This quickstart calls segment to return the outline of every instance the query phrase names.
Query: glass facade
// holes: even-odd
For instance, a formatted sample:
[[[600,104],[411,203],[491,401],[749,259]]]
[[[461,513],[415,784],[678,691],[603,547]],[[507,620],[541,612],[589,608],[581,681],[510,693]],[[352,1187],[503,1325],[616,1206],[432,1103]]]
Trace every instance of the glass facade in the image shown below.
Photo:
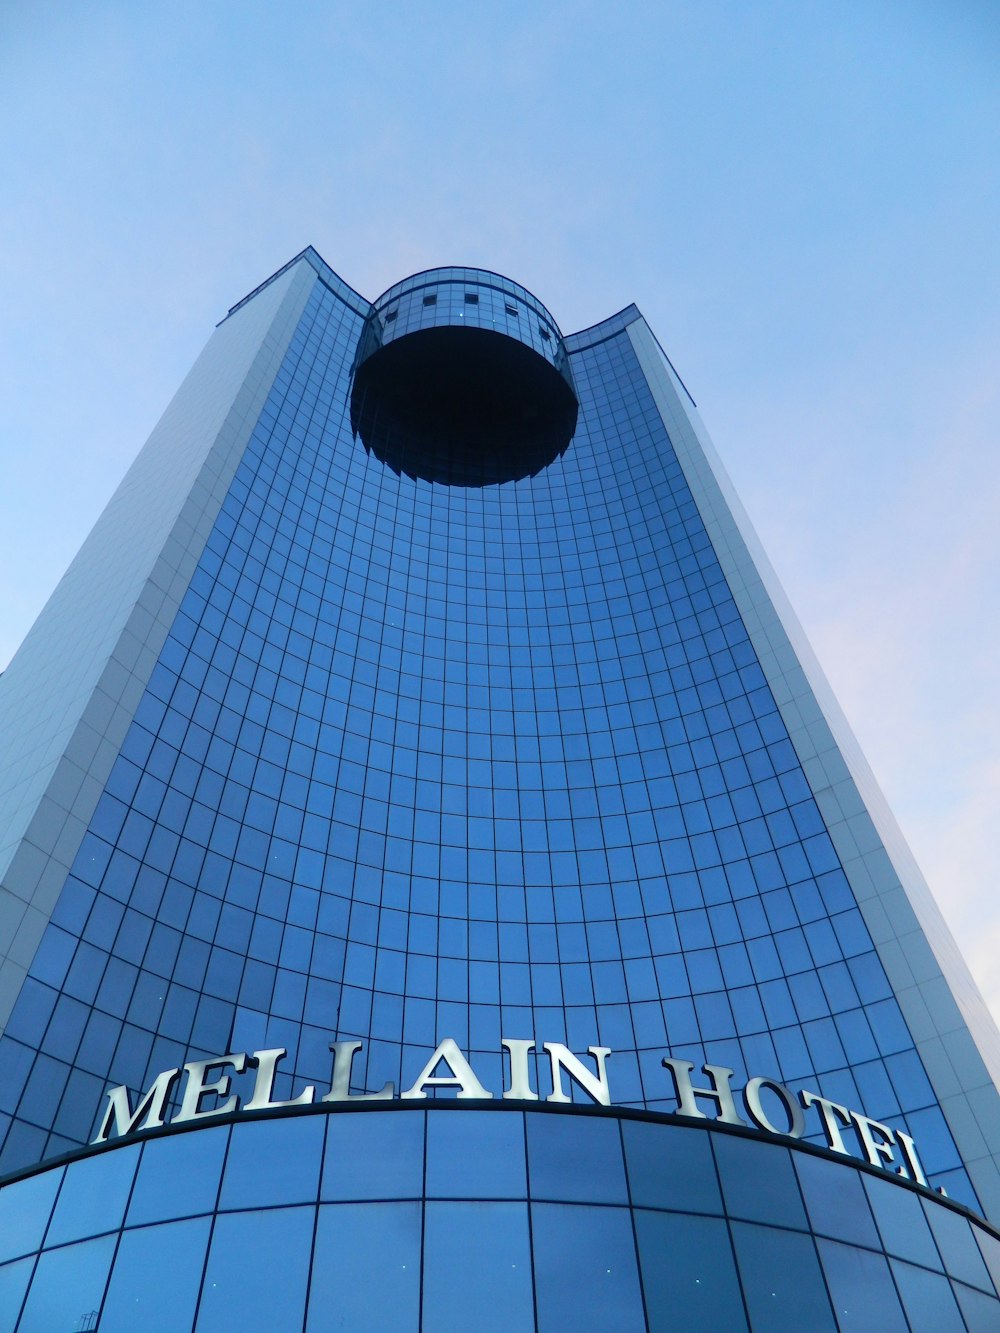
[[[664,1055],[807,1088],[911,1135],[932,1184],[977,1211],[990,1213],[980,1148],[894,973],[892,930],[881,930],[824,801],[637,333],[635,307],[568,339],[531,293],[478,270],[433,270],[400,283],[372,305],[308,252],[232,311],[216,335],[227,348],[256,317],[271,361],[252,412],[236,387],[219,440],[244,432],[229,475],[208,451],[204,539],[180,502],[162,626],[118,741],[94,747],[87,774],[64,799],[77,821],[0,1037],[0,1169],[16,1173],[89,1142],[115,1084],[136,1100],[163,1070],[228,1052],[284,1048],[274,1098],[331,1086],[331,1041],[356,1042],[351,1091],[411,1085],[443,1037],[453,1037],[495,1099],[513,1075],[501,1038],[531,1041],[529,1084],[544,1099],[554,1084],[543,1042],[609,1049],[610,1099],[618,1106],[669,1115],[678,1107]],[[627,1118],[460,1108],[441,1113],[304,1115],[154,1138],[25,1178],[0,1194],[25,1201],[24,1245],[0,1271],[6,1322],[17,1327],[203,1327],[245,1309],[259,1327],[439,1327],[475,1272],[478,1324],[506,1313],[505,1327],[666,1328],[679,1301],[691,1327],[929,1328],[918,1310],[941,1311],[934,1328],[988,1327],[996,1306],[990,1233],[925,1195],[809,1151]],[[977,1066],[956,1084],[1000,1145],[1000,1118],[979,1092]],[[254,1253],[279,1259],[266,1284],[242,1266]],[[487,374],[517,376],[521,398],[493,392]],[[439,440],[427,424],[450,382]],[[578,1080],[566,1084],[574,1103],[592,1100]]]
[[[414,1333],[468,1322],[483,1330],[719,1330],[935,1333],[941,1329],[993,1330],[1000,1325],[1000,1240],[992,1230],[926,1192],[811,1150],[620,1111],[473,1110],[453,1105],[439,1108],[387,1107],[265,1118],[151,1136],[143,1142],[92,1153],[9,1184],[0,1191],[0,1323],[12,1333],[94,1328],[102,1333],[240,1327]]]

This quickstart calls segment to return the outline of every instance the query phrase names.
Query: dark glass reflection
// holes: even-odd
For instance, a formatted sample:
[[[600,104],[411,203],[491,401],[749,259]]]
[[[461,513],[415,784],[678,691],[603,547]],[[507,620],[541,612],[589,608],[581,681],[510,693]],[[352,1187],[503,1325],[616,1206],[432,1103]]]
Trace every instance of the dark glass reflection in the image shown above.
[[[438,327],[412,333],[380,348],[357,368],[351,397],[351,423],[367,448],[394,471],[415,478],[462,486],[484,486],[535,475],[564,451],[576,429],[577,401],[565,378],[540,355],[519,341],[487,329]]]

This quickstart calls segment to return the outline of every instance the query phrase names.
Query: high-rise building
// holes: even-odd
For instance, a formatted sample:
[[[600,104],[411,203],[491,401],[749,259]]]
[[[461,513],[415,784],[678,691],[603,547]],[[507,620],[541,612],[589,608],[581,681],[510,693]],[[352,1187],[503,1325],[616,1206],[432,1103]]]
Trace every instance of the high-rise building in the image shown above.
[[[834,704],[706,438],[690,396],[635,306],[569,337],[529,291],[490,272],[450,267],[408,277],[371,304],[308,249],[232,309],[215,333],[0,682],[0,1143],[0,1327],[14,1331],[245,1329],[530,1329],[979,1330],[1000,1328],[1000,1045],[995,1028]]]

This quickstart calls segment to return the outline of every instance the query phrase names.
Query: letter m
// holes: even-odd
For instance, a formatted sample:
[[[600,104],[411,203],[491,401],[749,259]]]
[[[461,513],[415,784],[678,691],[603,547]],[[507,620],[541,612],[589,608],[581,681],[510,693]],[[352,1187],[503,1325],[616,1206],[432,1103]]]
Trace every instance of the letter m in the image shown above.
[[[127,1086],[116,1087],[107,1093],[108,1104],[93,1144],[105,1143],[114,1131],[114,1136],[124,1136],[138,1129],[150,1129],[160,1127],[164,1124],[165,1104],[174,1082],[180,1074],[180,1069],[171,1069],[161,1073],[133,1111]],[[145,1117],[145,1124],[138,1123]]]

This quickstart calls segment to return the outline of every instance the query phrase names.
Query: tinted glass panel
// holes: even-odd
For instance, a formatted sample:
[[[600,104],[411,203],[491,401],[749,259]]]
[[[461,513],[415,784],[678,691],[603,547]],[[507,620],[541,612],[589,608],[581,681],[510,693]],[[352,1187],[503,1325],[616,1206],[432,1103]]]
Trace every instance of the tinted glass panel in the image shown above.
[[[5,1260],[28,1252],[40,1246],[62,1176],[61,1169],[41,1173],[28,1179],[8,1186],[0,1192],[0,1258]]]
[[[317,1199],[326,1117],[313,1115],[234,1125],[225,1167],[220,1200],[221,1208],[247,1208],[272,1204],[313,1202]]]
[[[943,1276],[909,1264],[893,1260],[891,1265],[907,1316],[915,1329],[936,1333],[964,1333],[964,1324],[949,1282]]]
[[[428,1197],[485,1198],[526,1197],[524,1119],[520,1113],[463,1111],[452,1114],[429,1114],[427,1128],[427,1169],[426,1188]]]
[[[121,1225],[138,1158],[138,1145],[116,1149],[75,1163],[65,1176],[46,1239],[49,1246],[115,1229]]]
[[[638,1122],[623,1122],[622,1126],[632,1205],[719,1214],[723,1210],[709,1134],[674,1127]]]
[[[646,1307],[651,1333],[672,1333],[680,1324],[689,1329],[724,1330],[728,1333],[739,1333],[747,1328],[727,1224],[720,1219],[638,1211],[635,1218]]]
[[[304,1311],[315,1208],[282,1208],[253,1213],[222,1214],[217,1218],[212,1238],[197,1326],[199,1333],[215,1333],[220,1328],[230,1327],[290,1329],[302,1324]]]
[[[970,1223],[962,1216],[927,1200],[923,1200],[924,1210],[942,1258],[945,1270],[950,1277],[991,1292],[993,1288],[983,1257],[973,1235]]]
[[[534,1203],[531,1207],[533,1248],[539,1328],[545,1330],[573,1329],[575,1333],[643,1333],[645,1323],[638,1279],[630,1213],[623,1209]]]
[[[739,1269],[753,1327],[764,1333],[825,1333],[833,1333],[835,1325],[813,1241],[807,1236],[745,1223],[733,1223],[733,1233]]]
[[[28,1258],[0,1267],[0,1327],[14,1329],[31,1274],[34,1262],[34,1258]]]
[[[423,1187],[423,1164],[424,1114],[407,1111],[402,1113],[380,1112],[332,1115],[329,1120],[321,1193],[323,1200],[414,1198],[421,1196]]]
[[[229,1137],[228,1127],[192,1131],[145,1143],[127,1215],[128,1225],[180,1217],[213,1210],[216,1204],[223,1159]]]
[[[882,1255],[834,1242],[822,1240],[818,1243],[821,1257],[841,1333],[907,1333],[907,1326],[886,1259]]]
[[[108,1237],[65,1247],[42,1255],[36,1268],[17,1333],[54,1333],[88,1327],[86,1320],[94,1315],[91,1327],[96,1327],[96,1315],[99,1311],[115,1246],[115,1237]]]
[[[446,1327],[450,1322],[465,1322],[483,1333],[508,1333],[512,1329],[531,1329],[534,1320],[527,1205],[520,1203],[460,1203],[440,1202],[427,1204],[425,1221],[424,1280],[424,1328]],[[462,1316],[456,1320],[457,1308]]]
[[[847,1165],[808,1154],[796,1153],[793,1157],[806,1202],[810,1222],[816,1232],[873,1248],[880,1248],[880,1243],[859,1173]]]
[[[920,1198],[909,1190],[865,1174],[863,1181],[885,1248],[889,1253],[932,1268],[941,1269],[940,1258],[924,1214]]]
[[[415,1333],[419,1323],[421,1211],[418,1203],[341,1204],[322,1206],[319,1212],[309,1306],[308,1333],[323,1333],[337,1327],[357,1333],[382,1333],[389,1329],[403,1333]],[[408,1115],[400,1118],[420,1121],[422,1117]]]
[[[527,1117],[529,1178],[532,1198],[542,1198],[624,1203],[628,1201],[618,1124],[615,1120],[579,1115],[534,1114]]]
[[[713,1135],[713,1143],[727,1209],[732,1216],[805,1229],[807,1223],[800,1190],[788,1150],[776,1145],[759,1143],[736,1136]]]
[[[193,1327],[209,1235],[210,1219],[200,1218],[195,1220],[141,1228],[124,1234],[117,1254],[99,1327],[101,1333],[170,1333]]]

